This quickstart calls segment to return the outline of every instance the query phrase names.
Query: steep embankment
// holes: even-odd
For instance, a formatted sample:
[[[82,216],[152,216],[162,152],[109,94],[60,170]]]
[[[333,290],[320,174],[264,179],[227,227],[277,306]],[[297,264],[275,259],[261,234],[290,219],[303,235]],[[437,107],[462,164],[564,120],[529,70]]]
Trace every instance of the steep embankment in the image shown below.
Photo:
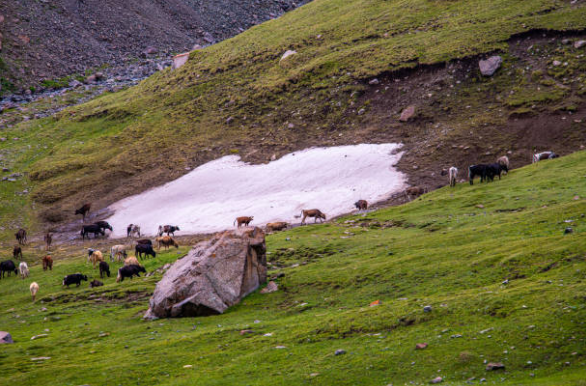
[[[37,263],[43,253],[33,245],[25,248],[25,259],[33,264],[30,279],[0,279],[0,326],[11,333],[16,343],[1,347],[0,366],[3,383],[23,385],[53,384],[262,385],[379,385],[427,384],[439,375],[445,385],[485,384],[512,385],[583,385],[586,378],[586,303],[585,260],[586,152],[580,153],[514,171],[498,182],[439,189],[407,205],[342,219],[330,224],[302,227],[267,237],[269,275],[278,277],[279,291],[268,295],[253,294],[221,316],[149,321],[141,320],[160,273],[144,279],[115,283],[114,277],[104,279],[105,287],[63,289],[60,284],[63,275],[79,271],[97,277],[78,246],[54,250],[55,270],[44,272]],[[143,262],[149,272],[176,258],[175,249]],[[27,287],[33,279],[41,285],[37,303],[32,305]],[[505,370],[486,371],[488,362],[503,363]],[[428,343],[427,349],[415,350],[416,343]],[[573,227],[573,233],[564,234],[565,227]],[[113,263],[112,272],[121,264]],[[369,307],[377,299],[381,304]]]
[[[23,123],[5,132],[5,138],[20,138],[3,143],[4,162],[16,170],[30,171],[29,179],[2,188],[3,199],[11,200],[28,185],[41,220],[57,222],[71,219],[74,207],[91,200],[98,209],[116,200],[177,178],[193,167],[228,154],[240,154],[245,161],[263,162],[272,157],[313,146],[363,143],[404,142],[407,153],[398,166],[411,177],[411,183],[434,187],[444,182],[439,176],[441,168],[455,164],[464,172],[469,163],[491,161],[508,151],[515,167],[530,161],[531,151],[552,149],[564,155],[579,148],[585,140],[585,48],[573,45],[585,38],[586,8],[582,3],[536,0],[519,2],[501,1],[447,1],[320,0],[258,26],[234,38],[192,53],[188,63],[177,71],[163,70],[132,89],[102,96],[89,103],[63,111],[55,118]],[[480,76],[477,62],[485,53],[501,53],[504,63],[493,77]],[[27,222],[21,203],[31,203],[24,197],[11,208],[3,208],[5,222],[14,227]],[[398,122],[400,112],[410,104],[416,105],[415,116],[407,123]],[[298,53],[279,61],[285,50],[294,50]]]
[[[46,80],[47,85],[61,83],[57,78],[79,74],[98,67],[125,63],[129,65],[146,52],[149,56],[182,52],[191,49],[195,44],[206,45],[231,37],[261,22],[278,16],[302,3],[291,0],[258,0],[254,1],[232,0],[217,0],[212,2],[197,0],[146,1],[136,0],[55,0],[47,1],[25,0],[1,0],[0,5],[0,94],[17,90],[24,86],[39,86],[39,81]]]

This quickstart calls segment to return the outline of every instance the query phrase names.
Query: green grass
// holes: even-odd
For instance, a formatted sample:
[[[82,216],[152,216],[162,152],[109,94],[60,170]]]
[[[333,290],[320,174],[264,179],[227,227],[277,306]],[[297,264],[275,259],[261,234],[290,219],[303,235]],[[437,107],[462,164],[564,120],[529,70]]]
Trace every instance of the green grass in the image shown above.
[[[488,385],[585,385],[586,265],[586,218],[586,151],[513,171],[498,182],[442,188],[405,205],[339,219],[332,223],[297,228],[267,237],[270,274],[285,273],[277,293],[262,295],[256,292],[220,316],[146,321],[141,318],[147,307],[147,296],[161,275],[116,284],[111,277],[101,288],[60,288],[61,276],[78,271],[97,274],[86,264],[83,251],[57,256],[54,272],[44,272],[35,264],[27,281],[13,278],[0,281],[0,327],[12,333],[16,344],[3,346],[0,355],[1,384],[36,385],[48,382],[63,385],[159,384],[164,385],[263,385],[286,384],[354,385],[425,384],[440,374],[447,385],[463,385],[470,377],[475,385],[484,377]],[[174,249],[146,262],[148,272],[177,257]],[[40,283],[39,301],[32,305],[27,287],[32,280]],[[505,372],[486,372],[484,360],[505,363]],[[416,352],[414,344],[427,341],[429,348]],[[32,362],[31,357],[50,356],[48,361]],[[47,332],[48,337],[31,341],[31,336]],[[252,329],[254,334],[239,335],[241,329]],[[563,235],[565,227],[572,226],[574,233]],[[429,314],[422,310],[427,304],[434,308]],[[346,354],[334,356],[336,349],[346,350]],[[383,304],[368,307],[376,299]]]
[[[358,130],[352,126],[360,118],[348,112],[366,89],[363,82],[383,73],[456,60],[507,48],[507,41],[513,35],[537,29],[563,31],[584,29],[586,25],[586,6],[557,0],[531,0],[519,1],[497,0],[316,0],[277,19],[256,26],[231,39],[192,53],[186,65],[175,71],[167,70],[157,73],[137,86],[117,93],[104,95],[88,103],[68,109],[53,119],[35,123],[24,123],[8,130],[6,134],[24,139],[13,147],[32,147],[35,151],[21,150],[22,157],[9,158],[14,165],[30,171],[33,200],[70,214],[73,207],[86,200],[102,200],[101,206],[122,197],[120,186],[125,183],[137,192],[180,175],[185,169],[236,151],[255,162],[267,160],[273,152],[282,153],[317,144],[329,144],[343,133]],[[523,106],[536,102],[556,101],[565,96],[554,87],[537,94],[529,88],[502,105]],[[565,77],[582,69],[572,64],[551,75]],[[289,48],[299,52],[279,65],[280,56]],[[455,106],[466,106],[467,102],[455,101]],[[37,151],[39,145],[48,148]]]

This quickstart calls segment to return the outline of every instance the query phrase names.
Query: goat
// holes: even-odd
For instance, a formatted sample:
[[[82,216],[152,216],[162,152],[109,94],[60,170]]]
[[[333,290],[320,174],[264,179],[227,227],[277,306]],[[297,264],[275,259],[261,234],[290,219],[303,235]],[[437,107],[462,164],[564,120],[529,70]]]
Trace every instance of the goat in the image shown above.
[[[29,287],[32,298],[32,301],[35,302],[36,294],[37,294],[39,289],[39,285],[35,282],[32,282]]]

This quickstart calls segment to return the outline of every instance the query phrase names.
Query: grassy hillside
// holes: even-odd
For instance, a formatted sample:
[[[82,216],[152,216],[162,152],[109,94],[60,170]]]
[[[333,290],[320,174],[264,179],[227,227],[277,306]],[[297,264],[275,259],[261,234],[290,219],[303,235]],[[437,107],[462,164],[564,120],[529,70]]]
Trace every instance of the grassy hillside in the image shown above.
[[[479,384],[484,377],[487,384],[512,385],[583,385],[586,378],[585,335],[586,306],[584,273],[586,269],[585,241],[586,151],[513,171],[499,182],[443,188],[405,205],[340,219],[334,223],[302,227],[267,237],[271,274],[286,273],[279,281],[280,291],[266,295],[255,293],[220,316],[149,321],[141,319],[160,273],[149,278],[116,284],[111,277],[102,288],[60,288],[62,275],[78,271],[93,275],[81,252],[57,252],[54,272],[44,272],[35,264],[29,280],[9,279],[0,281],[0,326],[13,334],[16,344],[3,346],[0,355],[1,384],[38,385],[48,380],[65,385],[157,384],[166,385],[263,385],[286,384],[354,385],[425,384],[440,375],[448,385]],[[146,264],[148,272],[177,257],[173,250]],[[27,285],[33,280],[41,284],[40,301],[32,305]],[[485,371],[485,361],[504,363],[505,371]],[[415,343],[428,343],[426,350],[415,350]],[[30,340],[33,335],[48,333],[48,337]],[[31,357],[51,357],[43,361],[31,361]],[[242,329],[252,329],[252,334],[240,335]],[[431,313],[422,311],[425,305],[433,306]],[[347,351],[342,355],[333,355],[338,348]],[[573,227],[573,233],[564,235],[567,226]],[[378,307],[368,305],[380,299]]]
[[[54,118],[28,121],[3,131],[3,137],[20,139],[3,143],[4,164],[29,172],[32,196],[25,211],[21,205],[3,209],[3,221],[13,228],[24,223],[32,226],[37,221],[22,213],[40,213],[42,221],[60,221],[72,218],[72,209],[82,202],[91,201],[100,208],[115,200],[177,177],[187,169],[226,154],[241,154],[245,160],[264,162],[271,156],[310,146],[376,141],[406,140],[410,135],[417,145],[432,138],[440,138],[435,131],[445,132],[457,128],[466,133],[471,123],[492,124],[496,132],[502,132],[509,112],[561,101],[580,109],[586,87],[586,79],[580,76],[586,61],[571,45],[563,47],[563,53],[551,47],[552,55],[566,55],[570,65],[552,74],[542,70],[542,77],[533,77],[511,58],[505,60],[506,71],[499,72],[500,80],[481,77],[475,65],[447,90],[435,102],[429,98],[427,88],[416,79],[404,89],[394,90],[401,76],[420,66],[439,64],[500,50],[506,53],[510,37],[532,30],[581,31],[586,27],[586,6],[558,0],[491,1],[389,0],[317,0],[279,18],[257,26],[234,38],[192,53],[188,63],[177,71],[164,70],[131,89],[102,96],[88,103],[64,111]],[[414,95],[429,106],[421,111],[423,121],[398,128],[391,124]],[[389,85],[376,95],[399,99],[391,103],[386,99],[376,104],[375,89],[366,84],[374,76],[385,78],[390,75]],[[524,93],[511,103],[500,96],[516,90]],[[289,48],[299,52],[279,64],[280,56]],[[3,200],[12,198],[14,192],[3,185],[0,191]],[[533,98],[535,87],[545,87],[540,99]],[[505,141],[495,142],[504,148],[515,141],[507,137]],[[483,142],[480,155],[495,144]],[[481,114],[478,120],[470,120],[470,114]],[[499,94],[484,91],[498,88]],[[551,63],[549,55],[543,62]]]

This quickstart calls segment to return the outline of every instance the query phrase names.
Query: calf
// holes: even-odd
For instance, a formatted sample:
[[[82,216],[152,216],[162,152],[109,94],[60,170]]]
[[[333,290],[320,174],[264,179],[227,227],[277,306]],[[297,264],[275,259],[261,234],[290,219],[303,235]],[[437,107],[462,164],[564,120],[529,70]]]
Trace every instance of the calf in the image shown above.
[[[8,260],[6,261],[0,262],[0,279],[4,277],[4,273],[7,272],[9,277],[13,271],[14,272],[16,276],[18,273],[17,269],[13,261],[12,260]]]
[[[110,277],[110,272],[108,263],[104,261],[101,261],[99,264],[100,277],[103,278],[104,273],[105,274],[109,277]]]
[[[483,164],[479,164],[477,165],[471,165],[468,169],[468,173],[469,181],[470,185],[473,185],[473,181],[476,176],[480,176],[480,182],[482,183],[486,178],[488,165]]]
[[[46,271],[47,269],[52,270],[53,262],[53,260],[51,256],[49,255],[45,255],[47,256],[43,257],[42,262],[43,270]]]
[[[153,258],[156,257],[156,252],[153,250],[152,245],[144,244],[137,244],[135,247],[135,253],[138,257],[142,259],[143,254],[147,256],[149,255],[153,257]]]
[[[79,273],[75,273],[77,274],[71,274],[64,277],[62,286],[67,286],[68,289],[70,285],[75,283],[78,288],[80,285],[82,280],[87,282],[87,276]]]
[[[141,237],[140,231],[140,227],[138,225],[134,224],[129,224],[127,228],[127,237],[130,237],[134,235]]]
[[[156,240],[158,243],[158,250],[160,250],[161,245],[165,247],[165,249],[167,249],[171,246],[176,246],[174,247],[178,248],[178,245],[172,237],[168,236],[164,236],[162,237],[157,237]],[[146,245],[148,244],[144,244],[142,245]]]
[[[497,163],[501,165],[503,167],[504,173],[505,174],[507,174],[509,169],[510,169],[510,162],[508,157],[506,156],[502,156],[497,159]]]
[[[21,262],[19,265],[19,270],[21,277],[23,280],[27,277],[29,276],[29,270],[28,266],[26,262]]]
[[[305,219],[308,217],[312,217],[314,218],[314,222],[315,224],[319,218],[321,223],[322,222],[326,219],[326,215],[323,213],[318,209],[311,209],[309,210],[302,210],[302,219],[301,224],[305,224]]]
[[[15,236],[17,240],[20,245],[25,245],[27,241],[27,233],[25,229],[21,228],[15,234]]]
[[[237,227],[241,227],[243,225],[248,226],[251,221],[253,221],[253,216],[240,216],[242,217],[237,217],[234,222],[233,225],[236,225],[237,223]]]
[[[15,258],[19,257],[21,261],[23,258],[22,250],[20,246],[14,246],[13,249],[13,258],[17,259]]]
[[[532,159],[532,163],[536,163],[542,160],[558,158],[560,156],[558,155],[552,151],[547,151],[543,152],[534,154]]]
[[[117,261],[121,261],[127,257],[127,251],[128,247],[124,245],[115,245],[111,247],[110,252],[110,259],[112,263],[114,261],[114,257],[116,257]]]
[[[104,285],[103,282],[96,280],[94,280],[89,283],[89,287],[92,288],[102,286]]]
[[[365,200],[363,200],[361,199],[354,203],[355,207],[359,210],[367,210],[368,206],[368,202]]]
[[[35,302],[36,295],[39,289],[39,285],[35,282],[34,282],[30,284],[29,288],[32,298],[33,302]]]
[[[95,224],[90,224],[92,225],[83,225],[80,233],[82,236],[82,240],[85,240],[86,234],[89,240],[89,233],[93,233],[95,238],[99,234],[103,235],[104,237],[105,233],[104,229],[99,226]]]
[[[121,282],[127,277],[131,279],[134,276],[140,277],[140,272],[146,273],[146,269],[144,267],[137,265],[129,265],[123,267],[118,270],[118,275],[116,281],[117,282]]]
[[[76,210],[75,211],[75,215],[81,214],[82,216],[82,221],[86,221],[85,220],[86,215],[89,213],[91,207],[91,203],[86,203],[80,208]]]

